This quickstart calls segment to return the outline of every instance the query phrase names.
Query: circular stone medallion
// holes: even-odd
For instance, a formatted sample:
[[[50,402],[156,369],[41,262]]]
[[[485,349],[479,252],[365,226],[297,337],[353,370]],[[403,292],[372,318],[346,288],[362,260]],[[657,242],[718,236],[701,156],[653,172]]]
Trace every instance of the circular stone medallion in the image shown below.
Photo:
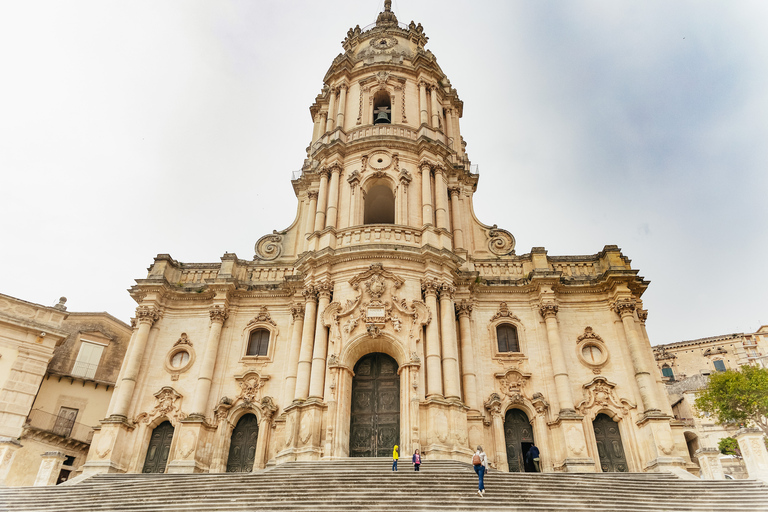
[[[375,170],[384,170],[390,167],[392,163],[392,157],[385,152],[381,151],[380,152],[376,152],[370,155],[368,161],[368,166]]]

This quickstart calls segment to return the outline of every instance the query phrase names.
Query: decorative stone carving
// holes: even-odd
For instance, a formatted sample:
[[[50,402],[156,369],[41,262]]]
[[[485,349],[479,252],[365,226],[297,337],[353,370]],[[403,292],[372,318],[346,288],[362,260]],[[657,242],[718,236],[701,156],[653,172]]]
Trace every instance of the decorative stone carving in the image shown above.
[[[160,417],[167,417],[172,424],[176,426],[180,420],[187,416],[180,409],[178,401],[183,397],[171,387],[165,386],[155,393],[156,404],[150,413],[145,412],[140,414],[134,419],[134,423],[148,423],[155,418]]]
[[[576,410],[581,414],[586,416],[588,412],[592,410],[596,415],[600,408],[608,408],[616,412],[621,416],[626,416],[630,410],[636,407],[633,403],[626,399],[617,397],[615,390],[616,384],[608,381],[605,377],[598,376],[588,383],[583,385],[583,393],[584,399],[576,406]]]
[[[637,313],[638,317],[641,322],[641,323],[645,324],[648,317],[648,310],[637,308]]]
[[[453,285],[446,283],[442,283],[439,288],[440,298],[448,298],[453,300],[456,289]]]
[[[381,331],[378,325],[371,323],[367,323],[366,327],[368,334],[371,338],[377,338],[381,335]]]
[[[493,322],[501,318],[519,322],[520,320],[516,315],[509,310],[506,302],[501,302],[499,307],[499,311],[492,317],[490,321]]]
[[[455,305],[456,312],[459,317],[465,316],[470,317],[474,306],[474,302],[467,300],[463,300]]]
[[[672,353],[668,353],[666,347],[654,347],[653,349],[655,360],[659,361],[660,360],[677,359],[676,355]]]
[[[298,320],[303,319],[305,312],[304,305],[299,303],[291,306],[291,311],[292,317],[294,322]]]
[[[523,403],[525,398],[523,388],[532,374],[522,372],[516,368],[510,368],[503,373],[499,373],[495,375],[499,382],[501,393],[507,396],[512,403]]]
[[[490,252],[498,256],[502,256],[511,254],[514,252],[515,244],[515,239],[513,235],[506,230],[497,228],[495,224],[488,232],[489,239],[488,244],[488,248]]]
[[[492,393],[489,398],[484,404],[484,406],[489,412],[493,416],[501,416],[501,397],[496,393]]]
[[[152,325],[158,320],[162,317],[162,313],[154,306],[149,306],[141,305],[136,308],[136,318],[139,323],[148,323]]]
[[[223,323],[228,317],[228,308],[218,305],[214,305],[209,309],[209,313],[211,321],[214,322],[218,321]]]
[[[318,199],[319,193],[318,191],[308,191],[307,194],[311,202],[311,200],[315,200],[316,201]]]
[[[594,374],[599,374],[603,366],[607,363],[609,355],[607,347],[601,337],[595,333],[591,327],[587,326],[583,334],[577,338],[577,354],[580,362],[591,369]]]
[[[222,421],[226,420],[226,419],[233,404],[232,400],[224,395],[220,400],[214,410],[215,420],[217,424]]]
[[[626,315],[632,315],[636,308],[636,300],[629,298],[619,298],[611,304],[611,309],[615,312],[621,317],[623,317]]]
[[[268,396],[264,396],[261,400],[260,404],[263,417],[267,422],[271,422],[271,421],[278,409],[272,397]]]
[[[421,327],[428,325],[431,321],[431,313],[424,302],[419,300],[413,300],[410,307],[405,299],[400,300],[393,295],[392,300],[393,305],[398,311],[411,319],[411,324],[408,335],[408,337],[416,342],[421,342]]]
[[[539,307],[539,312],[545,319],[551,317],[556,317],[559,307],[555,302],[551,301],[547,301],[541,303]]]
[[[306,302],[317,302],[318,294],[316,290],[313,286],[306,286],[302,292]]]
[[[186,345],[190,347],[192,346],[192,344],[188,337],[189,336],[185,333],[181,333],[181,335],[179,339],[175,342],[174,347],[181,345]]]
[[[425,279],[421,281],[423,291],[425,296],[431,295],[436,296],[438,292],[440,285],[435,279]]]
[[[282,248],[283,236],[275,231],[272,234],[266,235],[258,240],[255,246],[255,257],[265,261],[271,261],[277,259],[282,253]]]
[[[240,394],[236,397],[235,402],[239,400],[243,402],[248,407],[253,407],[258,401],[258,396],[262,387],[267,380],[269,380],[269,376],[262,377],[257,371],[250,371],[241,376],[236,376],[235,378],[240,387]]]
[[[256,324],[262,323],[266,323],[277,327],[276,321],[272,320],[266,306],[262,306],[259,313],[249,322],[248,327],[250,327]],[[302,310],[303,313],[303,307]]]
[[[549,403],[544,397],[542,393],[537,392],[533,394],[531,401],[534,407],[538,414],[543,416],[549,408]]]

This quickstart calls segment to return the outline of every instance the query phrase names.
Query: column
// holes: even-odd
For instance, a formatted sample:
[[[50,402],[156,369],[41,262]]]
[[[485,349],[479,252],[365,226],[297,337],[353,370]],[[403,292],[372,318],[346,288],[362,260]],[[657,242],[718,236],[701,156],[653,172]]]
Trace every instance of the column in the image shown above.
[[[762,433],[759,429],[747,428],[739,430],[734,436],[738,442],[741,453],[750,479],[758,479],[768,483],[768,451],[765,446]]]
[[[560,412],[566,411],[570,412],[574,412],[574,403],[570,381],[563,353],[556,316],[559,308],[558,305],[551,301],[543,301],[539,307],[539,312],[545,320],[550,356],[552,365],[559,408]]]
[[[460,209],[459,198],[461,191],[460,187],[449,188],[449,193],[451,198],[453,231],[453,242],[454,250],[458,249],[462,249],[466,246],[464,244],[463,231],[461,228],[461,213]]]
[[[490,452],[495,454],[495,458],[491,461],[496,463],[496,467],[501,471],[508,471],[505,434],[501,409],[501,402],[498,395],[494,393],[484,405],[491,415],[492,423],[492,430],[494,443],[493,452],[490,447],[485,447],[486,453]]]
[[[442,365],[444,385],[444,393],[446,399],[461,400],[460,379],[460,374],[458,358],[458,349],[455,323],[455,307],[453,299],[455,288],[449,284],[443,284],[440,288],[440,308],[442,352]]]
[[[42,461],[33,485],[36,486],[47,486],[56,485],[63,461],[67,458],[65,456],[62,452],[54,451],[42,453]]]
[[[460,342],[462,361],[462,379],[464,391],[464,402],[471,410],[478,411],[476,379],[473,348],[471,330],[471,316],[473,305],[471,302],[464,300],[455,305],[459,319],[459,326],[461,339]]]
[[[299,354],[301,346],[305,309],[303,304],[295,304],[291,309],[293,320],[293,329],[290,343],[285,384],[285,395],[289,400],[294,397],[296,386],[297,368],[299,360]]]
[[[439,330],[436,316],[438,312],[437,305],[437,292],[438,284],[433,280],[426,280],[421,282],[426,304],[429,310],[432,314],[432,320],[428,325],[426,331],[426,340],[425,344],[426,358],[427,384],[427,398],[438,397],[442,397],[443,393],[439,338]]]
[[[316,215],[317,207],[318,191],[309,191],[308,194],[309,201],[309,205],[306,211],[306,221],[305,232],[307,236],[311,235],[314,231],[314,224]]]
[[[326,128],[327,131],[333,131],[334,127],[334,119],[335,115],[334,113],[336,98],[336,88],[331,88],[327,115]]]
[[[438,229],[450,230],[448,215],[447,178],[445,174],[445,169],[441,166],[435,166],[435,203],[436,201],[435,215]]]
[[[319,295],[314,336],[314,343],[311,368],[311,376],[309,394],[309,398],[323,398],[324,390],[328,336],[328,329],[324,324],[322,316],[330,301],[332,286],[326,282],[317,286],[316,289]]]
[[[328,203],[326,221],[326,227],[337,228],[339,185],[341,169],[340,165],[333,165],[330,170],[331,174],[328,197]]]
[[[211,323],[209,334],[201,363],[195,390],[190,416],[205,417],[206,407],[208,401],[218,350],[223,324],[228,316],[228,311],[226,307],[222,305],[214,305],[209,311]]]
[[[113,396],[114,404],[112,415],[116,416],[127,417],[129,405],[132,398],[142,359],[144,355],[151,327],[161,316],[159,310],[153,306],[139,306],[136,310],[136,316],[138,323],[138,330],[134,339],[134,346],[129,348],[130,352],[130,358],[124,362],[124,370],[117,393]]]
[[[403,225],[412,225],[409,218],[408,197],[408,191],[409,185],[412,180],[411,176],[407,171],[403,170],[400,174],[399,179],[400,186],[399,187],[397,196],[398,206],[398,219],[396,219],[396,223]]]
[[[434,85],[430,87],[431,99],[432,123],[432,127],[435,129],[439,129],[439,115],[437,93],[437,86]]]
[[[422,188],[422,225],[432,225],[434,221],[433,218],[432,195],[431,188],[431,167],[429,163],[423,161],[420,165],[421,180]]]
[[[322,231],[325,225],[325,217],[327,204],[328,190],[328,179],[329,173],[328,169],[323,169],[319,172],[320,176],[320,182],[318,195],[318,199],[315,216],[314,231]]]
[[[304,399],[308,397],[312,361],[313,345],[317,312],[317,293],[312,286],[308,286],[303,292],[305,299],[305,309],[299,360],[297,367],[296,387],[294,395],[294,400]]]
[[[446,141],[448,147],[455,150],[454,144],[451,144],[451,140],[454,137],[453,132],[454,132],[453,127],[453,115],[454,109],[452,108],[445,109],[446,117],[446,127],[445,125],[446,131],[446,135],[449,140]]]
[[[343,129],[344,125],[344,120],[346,103],[347,87],[346,83],[339,86],[340,94],[337,116],[337,121],[336,126]]]
[[[423,81],[420,81],[418,85],[419,85],[419,92],[420,120],[420,124],[427,124],[428,122],[427,100],[426,93],[427,84]]]
[[[255,450],[254,463],[253,470],[262,469],[265,467],[265,463],[267,448],[269,442],[273,417],[277,409],[272,401],[270,396],[270,400],[265,404],[263,401],[261,409],[262,415],[259,421],[259,426],[257,442]]]
[[[610,306],[621,318],[626,336],[635,373],[635,379],[639,389],[645,412],[651,411],[660,413],[655,390],[655,379],[650,372],[644,356],[644,347],[640,340],[635,327],[634,313],[636,306],[635,300],[629,298],[619,298]]]
[[[318,111],[314,116],[314,122],[312,138],[311,144],[317,141],[317,139],[323,134],[320,132],[321,126],[321,120],[322,114]]]
[[[320,119],[320,121],[318,133],[318,139],[322,137],[327,131],[327,112],[321,112],[319,113]]]
[[[716,448],[703,448],[696,451],[693,455],[698,459],[701,472],[701,478],[708,480],[724,480],[725,478],[724,472],[720,460],[720,451]]]

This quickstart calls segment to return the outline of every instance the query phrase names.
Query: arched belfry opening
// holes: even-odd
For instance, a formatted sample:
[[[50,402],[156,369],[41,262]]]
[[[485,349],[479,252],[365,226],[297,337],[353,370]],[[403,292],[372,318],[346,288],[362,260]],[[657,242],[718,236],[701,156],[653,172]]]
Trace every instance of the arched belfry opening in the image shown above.
[[[373,100],[373,124],[391,124],[392,113],[391,102],[391,98],[389,94],[386,90],[380,90],[375,93]]]
[[[364,205],[364,224],[395,224],[395,199],[394,194],[389,185],[383,182],[379,182],[370,187],[365,194]]]

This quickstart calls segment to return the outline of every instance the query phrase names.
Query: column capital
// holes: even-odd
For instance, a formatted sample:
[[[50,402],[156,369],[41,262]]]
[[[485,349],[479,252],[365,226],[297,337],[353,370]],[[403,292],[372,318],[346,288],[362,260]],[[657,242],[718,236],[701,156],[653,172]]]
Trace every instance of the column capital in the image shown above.
[[[427,172],[427,173],[435,166],[431,162],[425,159],[420,162],[418,166],[421,173]]]
[[[318,171],[318,174],[322,180],[323,176],[327,179],[329,178],[331,171],[328,167],[323,167]]]
[[[546,319],[551,317],[555,318],[559,310],[559,306],[553,301],[544,301],[539,304],[539,311],[542,317]]]
[[[648,310],[644,309],[639,309],[638,307],[637,312],[638,317],[643,325],[644,324],[645,324],[648,317]]]
[[[223,324],[226,319],[228,318],[229,314],[228,308],[224,306],[218,305],[213,305],[209,310],[209,315],[212,322],[219,322]]]
[[[424,293],[425,297],[430,296],[436,297],[440,284],[434,279],[423,279],[421,282],[422,289]]]
[[[501,397],[496,393],[492,393],[489,398],[484,404],[484,406],[489,412],[492,416],[499,417],[501,416]]]
[[[409,172],[405,169],[404,169],[400,171],[399,179],[400,183],[404,186],[408,186],[412,180],[412,178]]]
[[[433,166],[434,171],[436,175],[438,174],[445,175],[446,171],[446,168],[441,164],[437,164]]]
[[[461,192],[461,188],[457,186],[453,187],[449,187],[448,189],[449,197],[454,197],[452,196],[460,197]]]
[[[291,312],[294,322],[297,320],[303,320],[305,311],[304,305],[300,303],[296,303],[291,306]]]
[[[631,298],[620,298],[612,302],[610,306],[612,310],[618,314],[622,318],[629,315],[632,315],[636,309],[636,301]]]
[[[139,323],[147,323],[151,326],[158,320],[163,316],[159,309],[154,306],[149,306],[141,305],[136,308],[136,318]]]
[[[439,286],[440,299],[448,299],[453,300],[456,289],[452,284],[448,283],[444,283]]]
[[[332,283],[328,282],[322,282],[315,285],[315,290],[317,294],[320,298],[326,298],[330,299],[333,289]]]
[[[454,305],[457,313],[460,318],[465,316],[470,317],[475,304],[472,301],[464,299]]]
[[[317,302],[318,295],[317,291],[314,286],[309,285],[304,288],[302,292],[306,303]]]
[[[307,193],[309,200],[317,200],[318,198],[318,191],[308,191]]]
[[[344,90],[348,90],[348,84],[345,82],[341,82],[337,87],[337,88],[339,91]]]
[[[341,165],[337,162],[336,162],[332,164],[326,169],[331,173],[339,173],[343,170]]]
[[[422,79],[420,81],[419,79],[418,86],[421,88],[427,89],[430,85],[426,80]]]

